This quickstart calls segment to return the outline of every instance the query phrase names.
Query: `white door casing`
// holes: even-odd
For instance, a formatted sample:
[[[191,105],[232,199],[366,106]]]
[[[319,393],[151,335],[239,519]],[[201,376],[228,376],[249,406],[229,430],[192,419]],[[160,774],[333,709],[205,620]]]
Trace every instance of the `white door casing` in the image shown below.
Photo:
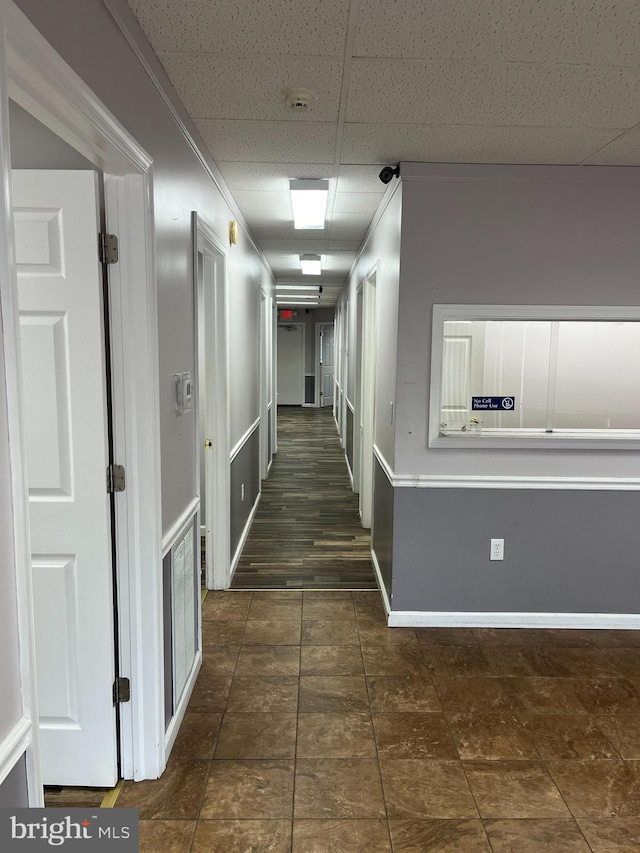
[[[22,697],[25,716],[37,720],[36,674],[28,516],[28,503],[21,384],[18,380],[19,328],[17,281],[14,256],[13,219],[9,206],[11,183],[7,89],[12,99],[104,172],[107,230],[119,236],[119,262],[110,268],[109,285],[113,411],[113,436],[116,460],[127,467],[127,488],[115,500],[117,536],[118,608],[120,623],[128,628],[119,632],[120,674],[131,678],[131,701],[120,706],[121,769],[123,777],[139,780],[158,777],[166,764],[164,741],[162,591],[158,567],[161,563],[160,444],[158,353],[152,158],[53,48],[11,0],[0,0],[0,122],[4,220],[0,220],[1,268],[0,288],[4,333],[3,337],[13,462],[11,470],[16,551],[16,583],[21,636]],[[42,804],[39,732],[30,726],[26,739],[29,803],[34,807]]]
[[[269,390],[269,367],[270,333],[271,326],[270,321],[269,300],[266,292],[261,288],[259,294],[260,298],[259,319],[260,325],[259,348],[260,403],[259,448],[259,461],[260,479],[264,481],[268,477],[269,457],[269,422],[268,418]]]
[[[327,406],[333,406],[334,398],[334,382],[335,374],[334,351],[334,328],[333,324],[322,324],[320,332],[321,338],[321,350],[320,365],[321,387],[320,404],[322,407]]]
[[[45,784],[109,786],[117,780],[116,715],[112,695],[115,667],[113,590],[109,500],[106,488],[108,458],[101,272],[97,251],[98,218],[96,173],[28,171],[13,172],[13,194],[21,337],[23,399],[24,403],[35,611],[37,675],[43,777]]]
[[[202,271],[202,292],[198,304],[199,310],[198,325],[200,357],[198,367],[200,392],[195,402],[202,416],[199,420],[199,439],[204,451],[200,457],[203,466],[204,500],[202,524],[205,528],[206,546],[206,584],[209,589],[226,589],[230,582],[230,506],[229,419],[226,330],[226,249],[218,240],[213,230],[202,217],[194,213],[197,254],[201,255]],[[211,440],[211,445],[204,446],[206,440]]]
[[[359,504],[362,526],[369,529],[372,524],[373,489],[373,448],[375,440],[376,331],[376,275],[374,270],[364,281],[362,292],[363,296],[362,313],[362,346],[360,392],[360,479]]]

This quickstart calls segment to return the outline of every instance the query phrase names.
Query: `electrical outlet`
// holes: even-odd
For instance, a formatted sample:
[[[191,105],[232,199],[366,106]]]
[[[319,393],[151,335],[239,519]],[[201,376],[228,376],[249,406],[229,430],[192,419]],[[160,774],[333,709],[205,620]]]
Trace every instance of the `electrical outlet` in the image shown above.
[[[504,539],[499,539],[491,539],[490,550],[490,560],[500,560],[500,561],[504,559]]]
[[[246,484],[242,483],[241,488],[241,501],[244,501],[245,497],[245,485]]]

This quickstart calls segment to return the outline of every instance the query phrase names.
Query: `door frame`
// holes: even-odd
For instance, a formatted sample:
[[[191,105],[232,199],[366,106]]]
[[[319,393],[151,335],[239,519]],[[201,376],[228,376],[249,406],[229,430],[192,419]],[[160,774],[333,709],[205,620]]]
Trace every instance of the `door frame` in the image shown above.
[[[206,387],[204,403],[196,392],[196,421],[197,427],[196,482],[201,486],[200,469],[201,450],[206,439],[213,436],[213,445],[206,457],[210,461],[205,467],[205,483],[204,520],[206,543],[206,584],[208,589],[227,589],[230,583],[230,445],[227,338],[226,288],[227,272],[227,248],[218,238],[212,228],[202,216],[194,211],[192,215],[193,219],[195,256],[194,261],[195,284],[198,288],[198,253],[203,255],[203,300],[205,339],[203,349],[206,362],[213,364],[213,370],[205,374]],[[199,388],[199,362],[200,342],[197,340],[195,388]],[[201,434],[200,406],[204,406],[205,435]],[[199,320],[196,316],[196,330],[200,328]],[[196,311],[199,303],[196,290]]]
[[[268,292],[261,286],[259,292],[259,321],[260,325],[259,342],[260,407],[259,444],[259,472],[260,480],[267,480],[270,460],[269,437],[269,364],[270,342],[270,302]]]
[[[335,391],[336,381],[336,351],[335,344],[336,320],[329,322],[315,322],[315,375],[316,379],[315,384],[315,403],[316,407],[323,408],[323,400],[321,393],[323,386],[322,364],[320,360],[321,356],[321,334],[324,327],[328,326],[332,326],[334,331],[334,392],[332,396],[332,410],[335,414],[335,401],[336,395]]]
[[[9,97],[105,173],[106,228],[119,236],[120,261],[109,269],[109,295],[113,392],[114,457],[127,471],[127,488],[115,499],[117,537],[116,554],[119,674],[132,680],[131,701],[120,706],[120,755],[122,776],[138,780],[159,777],[165,766],[164,752],[162,594],[160,573],[162,532],[161,517],[159,398],[157,311],[154,253],[152,159],[10,0],[0,0],[0,35],[7,45],[0,66],[0,107],[3,130],[2,162],[3,226],[0,232],[0,280],[11,450],[15,464],[11,472],[14,507],[17,599],[22,650],[21,663],[27,766],[30,805],[42,805],[37,724],[37,705],[27,491],[19,370],[19,337],[16,276],[11,209],[10,153],[8,143]]]
[[[370,529],[372,525],[373,493],[373,449],[375,442],[376,339],[377,335],[377,293],[376,289],[377,265],[370,270],[363,280],[362,293],[362,337],[360,392],[359,396],[360,404],[359,428],[360,432],[359,504],[362,526]]]

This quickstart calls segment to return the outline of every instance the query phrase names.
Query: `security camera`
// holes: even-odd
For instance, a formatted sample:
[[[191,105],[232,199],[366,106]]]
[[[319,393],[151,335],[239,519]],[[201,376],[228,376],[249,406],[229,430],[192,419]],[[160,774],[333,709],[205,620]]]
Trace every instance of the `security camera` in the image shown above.
[[[399,177],[399,165],[395,167],[389,166],[385,166],[379,174],[379,178],[384,184],[388,184],[394,176]]]

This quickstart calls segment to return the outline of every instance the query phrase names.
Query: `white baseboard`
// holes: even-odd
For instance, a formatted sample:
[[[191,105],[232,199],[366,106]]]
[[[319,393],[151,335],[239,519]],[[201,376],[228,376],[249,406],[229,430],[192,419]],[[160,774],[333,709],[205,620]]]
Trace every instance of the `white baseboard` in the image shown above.
[[[374,571],[382,599],[385,612],[388,618],[390,615],[391,609],[389,600],[375,551],[371,547],[371,558],[374,569]]]
[[[559,613],[493,612],[401,611],[391,611],[388,615],[388,627],[480,627],[503,628],[550,628],[573,629],[617,629],[640,630],[640,614]]]
[[[184,688],[177,708],[167,728],[165,735],[165,762],[168,761],[169,757],[177,736],[182,722],[202,664],[202,652],[198,650]]]
[[[246,523],[241,537],[231,563],[229,577],[229,585],[231,584],[235,571],[248,536],[261,498],[261,492],[259,492]]]
[[[346,452],[345,452],[344,456],[346,465],[350,480],[352,491],[356,492],[355,491],[355,489],[353,473],[349,464],[349,461]]]

